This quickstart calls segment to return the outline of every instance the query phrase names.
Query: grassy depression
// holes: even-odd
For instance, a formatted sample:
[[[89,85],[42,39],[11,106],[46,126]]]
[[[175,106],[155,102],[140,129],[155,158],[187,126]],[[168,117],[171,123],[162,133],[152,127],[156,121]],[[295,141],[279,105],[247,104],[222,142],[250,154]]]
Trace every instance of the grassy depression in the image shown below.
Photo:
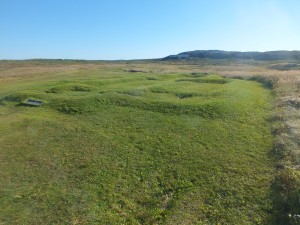
[[[268,121],[272,99],[270,91],[255,81],[247,81],[223,78],[212,74],[175,74],[136,73],[96,70],[91,73],[87,70],[30,82],[11,81],[1,84],[0,121],[0,223],[7,224],[204,224],[270,224],[272,219],[272,192],[270,187],[274,177],[273,161],[269,153],[272,146],[270,130]],[[41,100],[45,103],[39,107],[27,107],[21,103],[29,99]]]

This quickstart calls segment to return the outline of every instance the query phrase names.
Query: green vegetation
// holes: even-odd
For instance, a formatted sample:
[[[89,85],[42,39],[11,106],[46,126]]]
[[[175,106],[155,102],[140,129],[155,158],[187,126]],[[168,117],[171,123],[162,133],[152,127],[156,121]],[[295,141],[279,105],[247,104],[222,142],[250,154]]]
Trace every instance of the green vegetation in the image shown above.
[[[300,145],[299,138],[300,140],[299,105],[299,81],[295,75],[292,77],[280,77],[273,87],[276,97],[273,109],[272,127],[273,139],[273,153],[276,157],[277,165],[277,169],[276,178],[273,186],[276,194],[275,198],[275,206],[274,211],[277,212],[277,221],[281,222],[277,224],[289,224],[296,225],[300,223],[300,165]]]
[[[272,100],[271,91],[258,82],[226,78],[206,73],[156,73],[130,72],[117,68],[111,68],[59,73],[39,79],[24,78],[20,81],[16,80],[7,81],[0,84],[0,206],[0,224],[272,224],[273,192],[271,188],[275,172],[275,160],[270,155],[272,144],[271,131],[269,122]],[[28,99],[41,100],[45,103],[39,107],[30,107],[20,104]]]

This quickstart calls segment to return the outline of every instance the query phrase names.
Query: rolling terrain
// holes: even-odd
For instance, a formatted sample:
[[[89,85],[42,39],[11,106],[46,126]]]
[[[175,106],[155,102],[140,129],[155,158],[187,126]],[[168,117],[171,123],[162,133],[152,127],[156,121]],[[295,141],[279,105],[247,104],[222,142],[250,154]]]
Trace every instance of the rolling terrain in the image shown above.
[[[176,55],[171,55],[164,58],[162,59],[164,60],[189,59],[249,59],[261,61],[288,60],[300,60],[300,51],[280,51],[258,52],[242,52],[232,51],[210,50],[197,50],[195,51],[183,52]]]
[[[281,66],[297,62],[281,61],[266,62],[251,60],[192,59],[168,61],[121,61],[117,62],[36,60],[24,62],[20,61],[0,61],[0,144],[1,148],[0,161],[0,223],[7,224],[278,224],[297,223],[297,218],[289,218],[288,214],[296,215],[299,209],[292,201],[299,196],[289,194],[297,192],[297,147],[293,144],[297,137],[297,113],[289,110],[285,102],[294,97],[293,109],[297,110],[298,77],[296,66],[283,71]],[[295,136],[289,134],[289,141],[285,140],[286,129],[285,124],[294,123]],[[34,107],[25,103],[29,99],[43,102],[42,106]],[[288,143],[296,148],[279,154]],[[288,161],[291,169],[286,170]]]

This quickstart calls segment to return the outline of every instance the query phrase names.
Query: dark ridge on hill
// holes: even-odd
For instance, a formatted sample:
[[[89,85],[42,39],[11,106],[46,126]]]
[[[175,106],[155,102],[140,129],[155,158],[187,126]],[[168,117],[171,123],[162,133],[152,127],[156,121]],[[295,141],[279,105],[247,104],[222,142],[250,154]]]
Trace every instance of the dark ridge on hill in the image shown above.
[[[265,61],[272,60],[299,60],[300,58],[300,51],[279,51],[257,52],[243,52],[231,51],[211,50],[195,50],[197,51],[193,51],[183,52],[176,55],[171,55],[164,58],[161,60],[174,60],[197,59],[201,59],[205,58],[210,59],[242,59],[265,60]]]

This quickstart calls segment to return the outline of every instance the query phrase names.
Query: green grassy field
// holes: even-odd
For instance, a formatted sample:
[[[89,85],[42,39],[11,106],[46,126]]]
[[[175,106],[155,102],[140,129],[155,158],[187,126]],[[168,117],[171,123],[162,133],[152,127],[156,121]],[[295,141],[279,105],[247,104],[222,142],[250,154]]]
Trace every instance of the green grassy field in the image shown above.
[[[275,161],[271,155],[272,141],[270,122],[272,99],[271,91],[258,82],[226,78],[214,74],[200,73],[129,73],[116,67],[57,73],[47,77],[17,79],[0,83],[0,153],[0,224],[272,224],[273,205],[271,185],[274,179],[275,169]],[[45,104],[40,107],[30,107],[23,104],[26,99],[42,100]]]

